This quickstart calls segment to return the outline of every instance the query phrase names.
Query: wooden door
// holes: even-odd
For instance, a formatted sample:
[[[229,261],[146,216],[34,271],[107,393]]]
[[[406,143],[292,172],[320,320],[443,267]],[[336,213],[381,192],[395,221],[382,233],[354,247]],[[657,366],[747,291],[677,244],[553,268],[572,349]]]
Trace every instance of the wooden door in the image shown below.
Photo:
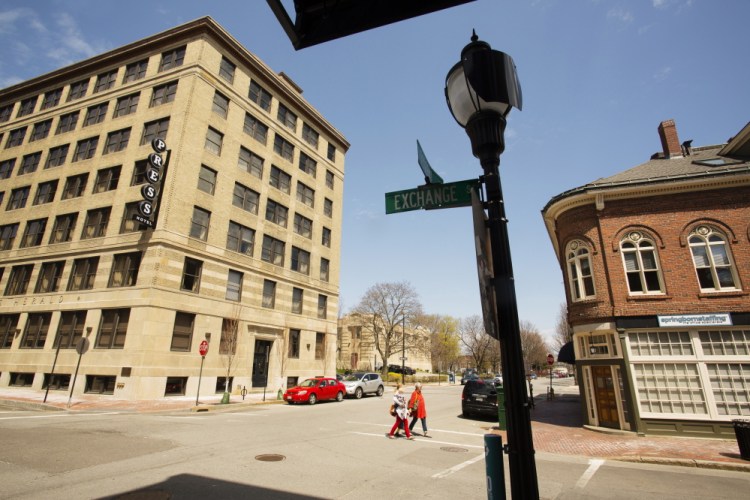
[[[617,405],[614,379],[612,373],[611,367],[607,366],[594,366],[592,369],[599,426],[603,427],[619,429],[619,419]]]

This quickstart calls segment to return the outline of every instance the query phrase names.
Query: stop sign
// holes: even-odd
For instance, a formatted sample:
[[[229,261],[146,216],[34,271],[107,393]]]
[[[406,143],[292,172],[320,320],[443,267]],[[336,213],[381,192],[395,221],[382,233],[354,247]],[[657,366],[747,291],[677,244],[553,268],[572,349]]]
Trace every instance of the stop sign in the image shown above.
[[[200,344],[199,348],[199,352],[201,356],[205,356],[207,354],[209,345],[207,341],[203,340]]]
[[[547,357],[547,364],[550,365],[554,364],[554,357],[552,354],[548,354]]]

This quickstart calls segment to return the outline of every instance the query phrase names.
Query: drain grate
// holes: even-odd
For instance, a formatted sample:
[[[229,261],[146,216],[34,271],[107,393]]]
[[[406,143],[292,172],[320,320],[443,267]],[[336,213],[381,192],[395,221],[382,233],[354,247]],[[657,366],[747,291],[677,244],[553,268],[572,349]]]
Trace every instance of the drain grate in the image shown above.
[[[468,452],[469,450],[465,448],[457,447],[441,447],[440,449],[443,451],[454,453],[459,453]]]
[[[286,457],[282,455],[278,454],[261,454],[261,455],[254,456],[256,460],[266,462],[279,462],[285,460]]]

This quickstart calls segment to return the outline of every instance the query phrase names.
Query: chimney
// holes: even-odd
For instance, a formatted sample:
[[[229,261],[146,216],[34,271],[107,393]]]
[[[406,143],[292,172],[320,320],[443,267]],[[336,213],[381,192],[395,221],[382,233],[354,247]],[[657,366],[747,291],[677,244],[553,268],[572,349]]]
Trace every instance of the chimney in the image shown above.
[[[664,155],[667,159],[675,157],[682,157],[682,150],[677,133],[674,120],[667,120],[660,123],[658,130],[663,149]]]

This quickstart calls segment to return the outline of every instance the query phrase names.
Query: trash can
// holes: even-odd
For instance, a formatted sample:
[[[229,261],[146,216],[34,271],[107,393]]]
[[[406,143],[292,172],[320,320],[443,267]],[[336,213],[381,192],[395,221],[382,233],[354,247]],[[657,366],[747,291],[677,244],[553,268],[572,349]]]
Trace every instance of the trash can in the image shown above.
[[[506,421],[506,413],[504,393],[504,389],[502,385],[496,385],[498,416],[499,430],[507,430]]]
[[[750,420],[746,419],[736,419],[732,421],[740,453],[742,459],[746,460],[750,460]]]

